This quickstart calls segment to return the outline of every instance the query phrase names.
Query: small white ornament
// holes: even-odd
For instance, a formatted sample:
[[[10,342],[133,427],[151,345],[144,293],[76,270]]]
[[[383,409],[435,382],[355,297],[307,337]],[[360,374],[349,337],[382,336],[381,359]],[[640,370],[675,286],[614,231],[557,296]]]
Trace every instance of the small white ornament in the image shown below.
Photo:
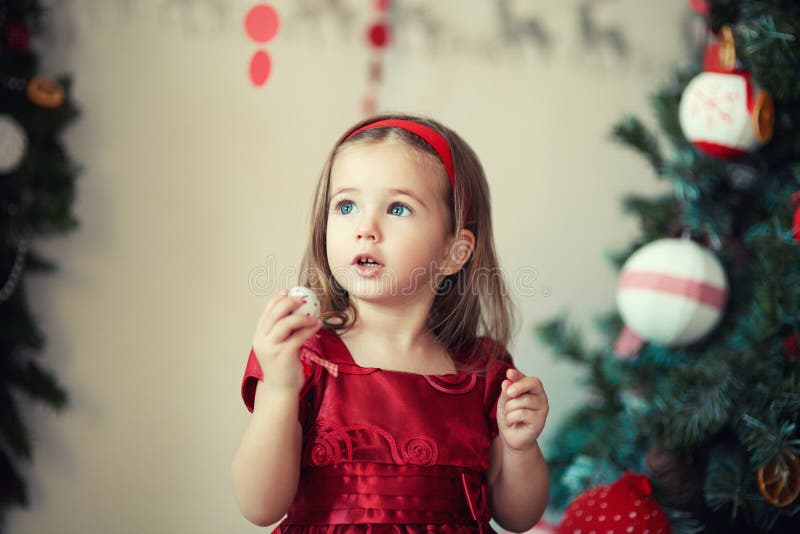
[[[293,314],[306,315],[316,318],[320,318],[320,305],[319,300],[312,290],[303,286],[294,286],[288,292],[288,296],[299,296],[304,297],[304,303],[299,307],[293,311]]]
[[[28,141],[24,129],[10,116],[3,113],[0,117],[0,173],[7,173],[14,170],[18,165],[26,153]]]

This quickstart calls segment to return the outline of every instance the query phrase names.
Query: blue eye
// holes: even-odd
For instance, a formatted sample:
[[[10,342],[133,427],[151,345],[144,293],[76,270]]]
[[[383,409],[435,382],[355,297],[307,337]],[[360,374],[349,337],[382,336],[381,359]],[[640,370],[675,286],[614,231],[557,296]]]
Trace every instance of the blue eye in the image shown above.
[[[411,209],[404,204],[398,202],[391,205],[389,212],[391,215],[402,216],[407,216],[412,214]],[[408,213],[404,215],[404,209]]]
[[[355,205],[352,201],[348,200],[341,200],[336,204],[335,209],[338,212],[344,215],[350,214],[355,209]]]

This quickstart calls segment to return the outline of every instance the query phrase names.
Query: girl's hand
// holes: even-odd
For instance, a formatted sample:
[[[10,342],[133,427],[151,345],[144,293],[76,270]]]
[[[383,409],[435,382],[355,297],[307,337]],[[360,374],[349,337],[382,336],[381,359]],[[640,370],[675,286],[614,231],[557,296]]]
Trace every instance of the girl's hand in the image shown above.
[[[257,323],[252,342],[253,348],[263,372],[264,380],[271,388],[299,392],[305,381],[299,353],[303,343],[321,327],[322,323],[319,319],[303,315],[294,315],[290,313],[303,304],[303,297],[299,296],[288,297],[285,289],[271,298]]]
[[[500,434],[507,448],[517,452],[521,452],[532,448],[535,444],[544,427],[549,408],[547,397],[541,382],[536,376],[526,376],[517,369],[508,369],[506,374],[507,378],[501,385],[501,392],[498,400],[496,417]]]

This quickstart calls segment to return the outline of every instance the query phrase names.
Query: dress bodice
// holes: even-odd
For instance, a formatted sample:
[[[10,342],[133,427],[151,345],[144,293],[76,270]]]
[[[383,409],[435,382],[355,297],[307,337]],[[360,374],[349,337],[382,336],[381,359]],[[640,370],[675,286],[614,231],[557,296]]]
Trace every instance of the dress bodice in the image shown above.
[[[306,341],[300,353],[307,381],[300,394],[300,421],[304,430],[300,481],[297,494],[280,531],[308,530],[311,525],[326,525],[342,532],[363,531],[369,524],[371,530],[412,525],[433,525],[463,532],[490,531],[485,474],[488,466],[490,444],[497,431],[495,416],[496,402],[506,369],[511,366],[510,357],[500,358],[484,351],[468,370],[446,375],[426,375],[357,366],[344,343],[333,330],[323,329]],[[264,377],[252,350],[242,386],[244,402],[252,411],[256,381]]]

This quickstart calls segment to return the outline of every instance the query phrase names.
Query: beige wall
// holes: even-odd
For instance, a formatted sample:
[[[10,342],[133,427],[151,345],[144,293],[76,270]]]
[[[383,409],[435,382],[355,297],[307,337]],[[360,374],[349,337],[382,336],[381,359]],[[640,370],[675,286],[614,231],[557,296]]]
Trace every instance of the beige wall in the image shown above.
[[[245,75],[248,58],[256,48],[241,32],[241,17],[254,2],[77,0],[55,3],[52,36],[43,44],[49,72],[71,72],[83,116],[65,137],[70,150],[83,167],[75,209],[83,227],[71,236],[38,243],[36,248],[61,264],[60,273],[28,280],[32,309],[49,340],[42,359],[71,391],[72,406],[58,417],[39,407],[28,413],[37,453],[29,473],[31,508],[10,514],[9,533],[220,533],[257,531],[238,514],[229,479],[229,464],[247,419],[238,391],[252,330],[267,297],[249,287],[248,278],[272,261],[277,271],[297,267],[304,244],[311,190],[329,146],[343,129],[358,119],[369,51],[357,35],[346,40],[328,16],[316,36],[296,18],[267,47],[273,58],[273,77],[263,89],[250,86]],[[426,34],[410,27],[387,56],[382,108],[431,114],[458,130],[480,154],[491,181],[498,250],[509,277],[535,268],[535,296],[515,296],[524,320],[513,347],[519,367],[543,378],[551,398],[552,416],[545,440],[561,417],[587,393],[577,386],[578,371],[557,361],[532,338],[531,327],[567,307],[592,340],[591,318],[614,306],[615,274],[602,257],[604,249],[625,245],[636,233],[635,221],[620,213],[619,201],[626,192],[654,193],[664,189],[641,159],[608,141],[609,128],[625,113],[635,112],[650,120],[647,96],[670,75],[669,67],[686,54],[679,23],[685,18],[685,1],[623,0],[599,3],[598,18],[624,28],[632,49],[624,62],[606,50],[582,48],[575,14],[580,1],[554,0],[511,4],[518,13],[540,14],[552,32],[553,48],[547,55],[530,46],[498,48],[493,1],[439,1],[433,14],[443,20],[443,46],[432,54]],[[357,33],[370,20],[364,2],[350,1]],[[273,1],[283,15],[297,8],[297,3]],[[397,0],[406,7],[425,7],[426,2]],[[221,18],[210,9],[227,4]]]

